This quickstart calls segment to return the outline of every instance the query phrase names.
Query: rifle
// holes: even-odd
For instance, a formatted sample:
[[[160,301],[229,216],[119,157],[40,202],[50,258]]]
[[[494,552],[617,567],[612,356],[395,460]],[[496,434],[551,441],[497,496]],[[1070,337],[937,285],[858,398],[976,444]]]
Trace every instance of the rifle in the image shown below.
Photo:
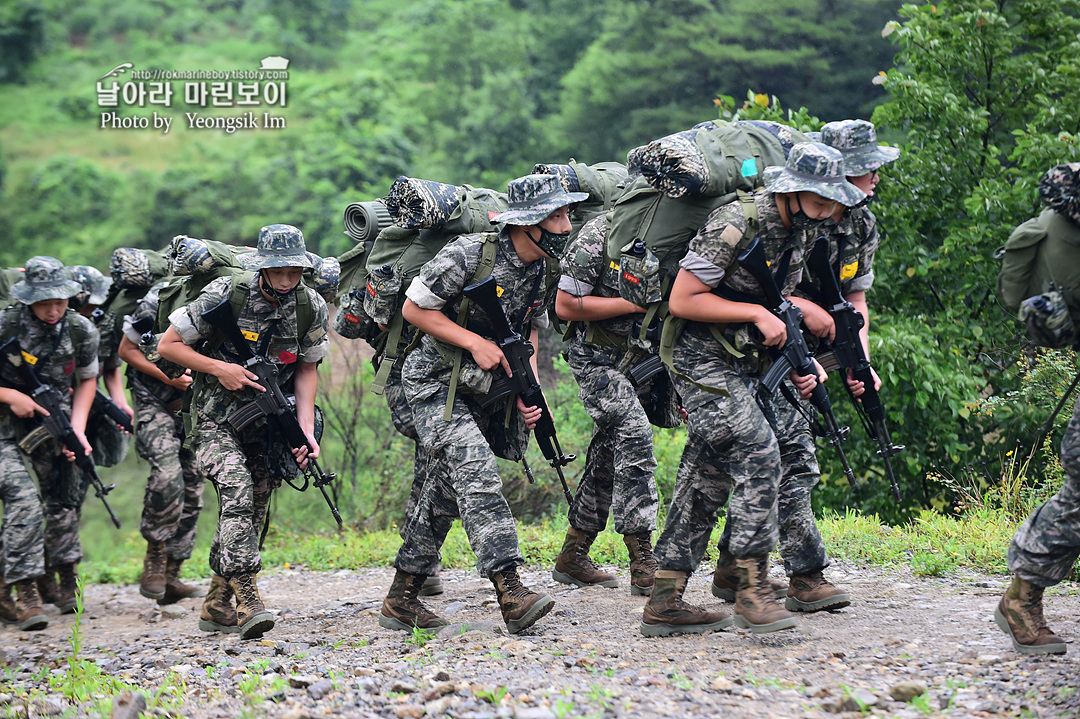
[[[295,412],[295,397],[291,402],[282,391],[278,383],[278,369],[273,363],[253,352],[238,326],[228,297],[216,306],[202,313],[203,318],[232,344],[244,367],[256,375],[259,383],[266,391],[257,393],[257,398],[238,409],[227,421],[236,428],[235,421],[241,421],[236,415],[256,413],[248,422],[262,416],[275,423],[282,432],[289,447],[293,449],[304,447],[312,449],[297,419]],[[336,474],[323,472],[315,458],[308,456],[306,467],[301,467],[305,485],[297,489],[305,491],[309,482],[321,492],[338,526],[344,525],[337,507],[325,488],[336,478]]]
[[[863,383],[864,391],[858,398],[850,394],[850,388],[844,383],[855,406],[857,414],[867,433],[878,445],[878,454],[884,462],[885,470],[896,500],[901,500],[898,484],[889,458],[906,447],[893,443],[885,420],[885,412],[878,392],[875,388],[870,362],[866,356],[859,332],[865,324],[865,318],[843,297],[840,285],[829,260],[829,240],[824,237],[818,239],[807,261],[807,266],[814,275],[820,278],[820,292],[827,310],[834,319],[836,330],[835,339],[830,345],[837,367],[850,371],[853,377]]]
[[[133,434],[133,426],[131,416],[117,405],[112,399],[97,389],[91,409],[91,414],[97,414],[106,416],[115,424],[129,434]]]
[[[520,397],[525,406],[535,406],[541,408],[541,416],[532,430],[543,455],[558,474],[568,505],[572,505],[572,498],[562,468],[575,459],[576,454],[564,454],[559,443],[553,421],[541,388],[529,361],[534,352],[532,344],[512,328],[497,298],[495,277],[489,276],[483,280],[465,287],[462,293],[486,313],[492,324],[498,345],[509,364],[512,376],[505,378],[489,395],[495,397],[516,395]],[[535,482],[532,472],[523,455],[522,462],[530,483]],[[494,400],[482,402],[482,406],[490,405]]]
[[[762,380],[761,385],[771,394],[779,387],[785,378],[794,370],[799,376],[816,375],[813,359],[801,331],[802,311],[789,300],[783,297],[779,286],[771,273],[759,238],[755,238],[747,248],[737,259],[738,264],[752,275],[763,289],[767,298],[765,302],[758,302],[772,311],[786,325],[786,340],[782,349],[770,348],[774,361]],[[856,486],[855,477],[841,446],[850,429],[838,425],[826,388],[820,382],[815,385],[809,400],[821,415],[825,427],[815,427],[818,436],[825,436],[838,453],[844,473],[852,487]]]
[[[115,527],[120,530],[121,523],[106,499],[106,495],[115,488],[115,484],[105,485],[98,473],[91,457],[85,453],[85,448],[75,433],[69,418],[63,409],[61,393],[57,389],[41,382],[32,366],[25,358],[17,338],[12,338],[0,345],[0,357],[16,370],[21,379],[13,388],[28,395],[38,404],[49,412],[49,416],[41,419],[40,424],[19,443],[19,447],[29,455],[49,438],[54,438],[75,455],[75,465],[86,474],[94,487],[96,496],[101,499]]]

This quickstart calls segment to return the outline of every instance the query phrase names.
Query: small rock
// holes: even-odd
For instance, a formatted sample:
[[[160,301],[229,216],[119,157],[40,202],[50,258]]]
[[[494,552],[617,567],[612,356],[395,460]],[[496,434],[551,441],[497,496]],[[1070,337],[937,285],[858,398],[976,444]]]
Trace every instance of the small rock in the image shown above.
[[[0,693],[0,705],[5,705],[11,703],[12,696],[8,694],[4,693]]]
[[[514,719],[555,719],[555,714],[551,711],[545,708],[539,707],[519,707],[515,709]]]
[[[391,691],[403,694],[411,694],[416,692],[417,690],[416,686],[403,680],[396,680],[391,687]]]
[[[434,681],[439,682],[448,682],[451,676],[444,671],[439,671],[433,678]]]
[[[425,715],[425,707],[413,704],[401,704],[393,708],[394,715],[402,719],[419,719]]]
[[[58,697],[49,696],[51,697],[46,697],[42,704],[41,709],[42,713],[47,716],[57,716],[64,712],[64,702]]]
[[[141,713],[146,710],[146,698],[141,694],[130,690],[126,690],[114,699],[111,712],[111,719],[138,719]]]
[[[374,676],[376,672],[372,669],[368,667],[358,667],[354,669],[354,676],[359,677],[367,677]]]
[[[904,681],[898,683],[891,687],[890,691],[890,695],[894,700],[904,702],[909,702],[916,697],[926,693],[928,690],[927,686],[922,682],[916,681]]]
[[[713,690],[728,692],[732,690],[734,686],[733,682],[724,676],[719,676],[714,681],[712,686]]]
[[[333,690],[333,683],[329,680],[322,680],[308,686],[307,689],[308,693],[314,700],[319,701],[327,695]]]
[[[837,697],[830,697],[821,702],[820,707],[823,711],[834,714],[841,712],[843,701]]]
[[[289,677],[289,683],[290,687],[300,689],[305,688],[319,681],[318,677],[306,675],[293,675]]]
[[[186,617],[189,613],[188,609],[178,604],[171,604],[161,607],[159,610],[162,618],[169,619],[176,619]]]
[[[425,703],[424,708],[425,714],[433,717],[445,714],[449,708],[452,700],[447,697],[444,697],[432,700]]]
[[[306,710],[302,708],[296,708],[282,715],[281,719],[312,719],[311,714]]]
[[[817,698],[823,698],[829,694],[828,690],[825,687],[816,685],[809,685],[805,687],[804,692],[806,696]]]

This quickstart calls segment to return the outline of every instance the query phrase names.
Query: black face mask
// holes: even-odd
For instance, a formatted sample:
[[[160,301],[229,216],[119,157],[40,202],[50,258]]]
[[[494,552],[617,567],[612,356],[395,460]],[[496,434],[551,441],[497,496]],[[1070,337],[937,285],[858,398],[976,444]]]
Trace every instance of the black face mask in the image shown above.
[[[284,291],[279,291],[273,287],[264,274],[260,270],[260,287],[264,293],[278,302],[282,302],[291,296],[295,291],[297,287]]]
[[[788,200],[788,211],[793,229],[804,230],[812,230],[821,226],[828,218],[818,220],[810,218],[803,210],[801,206],[801,201],[798,195],[796,194],[797,211],[792,212],[790,208],[790,200]]]
[[[533,238],[532,234],[527,230],[524,232],[535,245],[549,256],[553,258],[561,258],[564,252],[570,236],[570,232],[564,233],[553,233],[539,226],[537,226],[540,231],[540,236],[539,240]]]

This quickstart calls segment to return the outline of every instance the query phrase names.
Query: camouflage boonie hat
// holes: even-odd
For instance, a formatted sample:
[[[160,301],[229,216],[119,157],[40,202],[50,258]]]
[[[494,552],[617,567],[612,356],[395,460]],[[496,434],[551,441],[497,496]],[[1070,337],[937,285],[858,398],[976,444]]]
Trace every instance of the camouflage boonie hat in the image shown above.
[[[509,210],[493,217],[491,222],[525,226],[536,225],[560,208],[588,199],[588,194],[581,192],[567,192],[556,175],[546,174],[531,174],[511,181],[508,185]]]
[[[868,174],[899,157],[900,149],[877,144],[876,133],[873,123],[863,120],[846,120],[828,123],[821,128],[821,142],[840,151],[843,156],[846,176],[856,177]]]
[[[70,270],[57,259],[46,256],[36,256],[26,261],[24,279],[13,286],[10,291],[11,296],[21,303],[28,305],[41,301],[57,299],[70,299],[82,291],[82,286],[71,278]]]
[[[151,268],[149,257],[140,249],[128,247],[122,247],[114,250],[110,262],[110,274],[114,283],[120,288],[129,289],[135,289],[149,287],[156,281]]]
[[[310,287],[329,303],[334,303],[340,283],[340,264],[336,257],[321,257],[312,253],[308,253],[313,263],[313,269]]]
[[[1051,348],[1059,349],[1075,345],[1079,337],[1063,294],[1053,288],[1045,293],[1031,297],[1023,301],[1018,310],[1018,317],[1025,325],[1032,340],[1038,345]]]
[[[569,192],[577,192],[582,189],[576,172],[572,166],[567,164],[552,164],[538,163],[533,167],[532,174],[549,174],[557,176],[564,188]]]
[[[274,224],[261,228],[256,249],[250,256],[248,269],[255,270],[286,267],[312,268],[313,264],[307,251],[302,232],[294,226],[282,224]]]
[[[1065,216],[1076,223],[1080,223],[1080,161],[1056,166],[1047,171],[1040,182],[1039,189],[1040,194],[1047,206]]]
[[[839,151],[820,143],[800,143],[793,147],[785,165],[767,167],[763,174],[765,189],[775,193],[789,193],[808,191],[850,207],[862,201],[867,195],[846,180],[843,167],[843,159]]]
[[[100,305],[105,301],[109,289],[113,282],[94,266],[74,266],[70,268],[72,278],[81,285],[82,290],[78,295],[82,302],[94,305]]]

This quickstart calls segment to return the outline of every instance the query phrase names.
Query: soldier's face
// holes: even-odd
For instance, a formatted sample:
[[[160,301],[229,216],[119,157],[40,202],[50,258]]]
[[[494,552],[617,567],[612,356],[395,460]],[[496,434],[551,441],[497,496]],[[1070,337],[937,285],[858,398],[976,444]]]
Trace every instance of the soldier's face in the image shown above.
[[[868,196],[874,196],[874,189],[878,183],[879,179],[877,169],[869,173],[858,176],[847,177],[847,180],[861,190]]]
[[[48,324],[56,324],[64,315],[68,307],[69,299],[53,299],[36,302],[30,305],[31,310],[37,319]]]
[[[266,280],[276,291],[284,293],[291,291],[299,284],[302,278],[303,269],[298,267],[281,267],[279,268],[269,268],[263,270]]]
[[[572,226],[569,217],[569,207],[562,207],[553,212],[546,218],[538,224],[538,226],[554,234],[563,234],[571,232]]]
[[[834,211],[838,203],[813,192],[805,191],[799,193],[799,204],[802,210],[807,216],[813,220],[823,220],[829,217]]]

